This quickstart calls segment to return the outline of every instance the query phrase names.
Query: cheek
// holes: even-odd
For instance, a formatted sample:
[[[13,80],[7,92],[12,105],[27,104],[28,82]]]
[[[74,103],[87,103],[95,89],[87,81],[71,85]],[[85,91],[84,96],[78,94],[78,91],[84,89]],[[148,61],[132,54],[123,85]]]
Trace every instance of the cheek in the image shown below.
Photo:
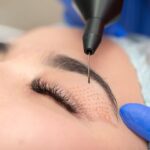
[[[80,149],[93,150],[98,150],[98,148],[94,139],[90,134],[86,128],[82,125],[74,118],[72,116],[72,119],[67,116],[48,110],[44,109],[40,109],[42,108],[37,106],[32,107],[28,106],[18,106],[9,106],[5,109],[1,110],[0,119],[0,125],[1,123],[0,130],[0,149],[12,149],[19,150],[23,148],[23,149],[50,150],[48,149],[56,150],[60,149],[65,150],[75,150]]]
[[[82,122],[78,120],[70,115],[66,113],[56,111],[56,110],[41,104],[41,105],[33,103],[24,102],[17,102],[13,102],[8,104],[2,104],[1,102],[0,113],[0,149],[5,150],[11,150],[9,149],[18,150],[24,149],[35,150],[60,150],[58,149],[65,150],[75,150],[79,149],[92,150],[114,150],[118,149],[127,150],[131,150],[135,149],[140,150],[147,150],[144,146],[144,142],[142,142],[139,138],[132,134],[125,128],[117,128],[111,127],[107,124],[102,122],[96,123]]]
[[[121,123],[116,127],[114,127],[107,123],[98,121],[100,122],[91,123],[90,128],[92,134],[94,135],[98,142],[100,146],[105,146],[104,150],[147,150],[146,143],[133,133]]]

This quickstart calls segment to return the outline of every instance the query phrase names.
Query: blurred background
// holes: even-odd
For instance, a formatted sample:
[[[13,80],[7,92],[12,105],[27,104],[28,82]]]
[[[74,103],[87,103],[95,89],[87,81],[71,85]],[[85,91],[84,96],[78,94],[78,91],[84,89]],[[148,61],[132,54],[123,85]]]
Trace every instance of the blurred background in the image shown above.
[[[31,29],[38,26],[54,24],[55,23],[61,22],[63,17],[62,18],[62,13],[63,9],[61,4],[60,4],[59,0],[0,0],[0,24],[3,25],[12,26],[12,27],[21,29],[26,30]]]

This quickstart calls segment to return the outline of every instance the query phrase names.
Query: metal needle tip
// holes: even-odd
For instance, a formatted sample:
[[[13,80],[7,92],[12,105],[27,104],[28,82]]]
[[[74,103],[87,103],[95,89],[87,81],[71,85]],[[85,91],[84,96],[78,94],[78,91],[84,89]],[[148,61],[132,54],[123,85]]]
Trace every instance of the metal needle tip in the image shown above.
[[[88,59],[88,82],[90,85],[90,54],[89,52]]]

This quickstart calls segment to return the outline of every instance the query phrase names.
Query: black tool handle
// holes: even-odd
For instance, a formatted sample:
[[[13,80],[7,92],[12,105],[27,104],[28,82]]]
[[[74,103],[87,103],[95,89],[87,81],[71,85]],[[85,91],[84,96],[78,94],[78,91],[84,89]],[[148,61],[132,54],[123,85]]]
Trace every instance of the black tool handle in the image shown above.
[[[88,54],[90,53],[91,55],[94,54],[97,48],[101,42],[103,32],[105,25],[109,23],[115,19],[120,15],[122,8],[123,4],[123,0],[74,0],[75,3],[82,15],[86,22],[85,32],[83,36],[84,53]]]

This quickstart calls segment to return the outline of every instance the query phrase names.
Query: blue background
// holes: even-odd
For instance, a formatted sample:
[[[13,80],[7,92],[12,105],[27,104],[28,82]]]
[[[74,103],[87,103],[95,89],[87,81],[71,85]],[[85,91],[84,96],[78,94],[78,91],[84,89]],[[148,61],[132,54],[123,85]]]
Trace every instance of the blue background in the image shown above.
[[[128,33],[137,33],[145,35],[150,36],[150,0],[124,0],[124,4],[121,16],[119,20],[114,24],[105,30],[105,33],[110,34],[112,34],[118,36],[123,36],[127,34]],[[64,13],[64,18],[67,23],[72,26],[74,26],[83,27],[84,25],[81,19],[73,8],[72,5],[72,0],[60,0],[64,5],[65,6]]]

